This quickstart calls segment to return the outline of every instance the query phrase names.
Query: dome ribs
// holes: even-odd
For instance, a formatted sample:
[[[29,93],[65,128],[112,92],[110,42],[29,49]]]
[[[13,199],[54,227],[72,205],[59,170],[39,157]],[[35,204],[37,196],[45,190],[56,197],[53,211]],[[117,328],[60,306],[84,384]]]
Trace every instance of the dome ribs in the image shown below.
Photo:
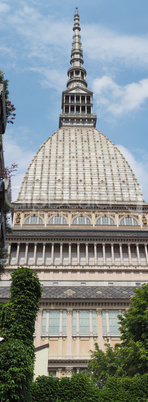
[[[43,200],[47,204],[59,204],[70,203],[75,204],[79,203],[96,204],[109,204],[142,203],[144,202],[139,185],[131,168],[125,158],[114,144],[103,134],[96,129],[88,126],[80,127],[75,126],[63,127],[56,131],[41,147],[32,161],[25,175],[18,198],[17,203],[26,203],[43,204]]]

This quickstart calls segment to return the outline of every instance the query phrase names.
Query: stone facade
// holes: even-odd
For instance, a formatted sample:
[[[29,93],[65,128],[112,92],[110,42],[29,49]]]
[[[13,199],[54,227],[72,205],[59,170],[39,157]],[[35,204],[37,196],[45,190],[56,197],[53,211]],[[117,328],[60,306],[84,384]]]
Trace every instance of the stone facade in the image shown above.
[[[67,88],[62,95],[62,111],[59,122],[59,128],[43,145],[36,154],[25,175],[18,198],[14,204],[13,221],[13,233],[8,236],[9,250],[9,259],[7,268],[0,284],[0,295],[2,300],[7,300],[10,275],[17,266],[28,266],[37,272],[43,286],[43,292],[36,324],[34,340],[37,349],[49,343],[48,364],[48,372],[59,377],[70,376],[75,372],[79,372],[86,368],[88,359],[96,341],[103,350],[107,337],[112,345],[119,341],[118,314],[124,312],[129,306],[134,287],[138,287],[143,283],[147,282],[148,274],[148,205],[144,200],[137,180],[130,166],[121,153],[109,139],[96,129],[96,117],[93,113],[92,106],[92,92],[87,89],[86,76],[86,71],[83,67],[83,57],[80,38],[80,28],[78,11],[76,10],[74,21],[74,33],[71,57],[71,66],[68,72],[68,79]]]

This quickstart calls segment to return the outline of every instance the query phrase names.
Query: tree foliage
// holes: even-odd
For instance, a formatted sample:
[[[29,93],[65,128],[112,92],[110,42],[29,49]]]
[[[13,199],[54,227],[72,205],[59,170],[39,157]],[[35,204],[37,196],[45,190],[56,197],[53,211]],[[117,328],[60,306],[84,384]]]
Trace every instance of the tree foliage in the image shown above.
[[[133,296],[130,308],[128,310],[123,316],[119,315],[120,322],[120,326],[121,338],[123,345],[127,345],[129,341],[140,342],[142,343],[144,347],[148,348],[148,284],[144,284],[141,288],[137,289],[134,290],[135,295]]]
[[[106,383],[102,389],[98,389],[98,387],[91,382],[87,375],[81,373],[79,374],[75,374],[70,378],[64,378],[60,379],[51,377],[42,376],[38,377],[32,385],[32,402],[42,402],[40,401],[49,402],[109,402],[142,402],[147,401],[148,393],[148,374],[131,378],[124,377],[122,378],[113,377],[109,377]]]
[[[8,83],[9,81],[8,80],[4,78],[4,72],[0,70],[0,83],[4,84],[5,95],[6,103],[6,115],[7,123],[9,123],[13,124],[13,120],[15,119],[16,114],[14,113],[16,109],[9,99],[8,100],[9,96]]]
[[[106,384],[100,392],[98,401],[107,402],[144,402],[148,401],[148,374],[145,374],[141,376],[139,375],[135,377],[131,378],[123,377],[124,378],[111,377],[108,379]]]
[[[6,342],[4,341],[0,346],[0,398],[1,402],[12,401],[10,402],[16,401],[27,402],[31,401],[31,397],[30,384],[32,382],[32,378],[33,362],[27,348],[21,340],[13,339]]]
[[[30,402],[29,392],[31,381],[33,378],[33,371],[34,353],[33,338],[35,321],[41,295],[41,287],[37,275],[30,269],[23,267],[16,269],[12,275],[12,281],[10,291],[10,297],[9,302],[0,306],[0,333],[5,342],[0,344],[0,368],[1,366],[0,377],[0,400],[12,401],[13,399],[10,398],[11,390],[16,392],[16,396],[14,400]],[[22,389],[24,393],[24,399],[21,399],[20,395]],[[7,399],[2,399],[3,395],[7,395]],[[23,349],[22,355],[20,354]]]
[[[106,352],[101,351],[96,343],[95,350],[91,355],[91,359],[88,364],[88,367],[90,371],[90,376],[94,382],[98,384],[99,388],[103,387],[108,379],[113,376],[118,377],[123,377],[127,376],[132,377],[138,374],[141,375],[148,372],[148,285],[144,284],[140,289],[136,289],[134,297],[132,299],[130,308],[123,316],[119,315],[121,338],[121,344],[117,344],[112,348],[108,342],[106,345]]]
[[[0,247],[0,276],[4,271],[5,266],[8,256],[8,252],[6,248],[7,247]]]
[[[65,377],[60,380],[57,378],[41,376],[37,378],[35,382],[32,385],[32,402],[42,402],[40,401],[49,402],[94,402],[99,401],[99,390],[90,380],[87,375],[81,373],[79,374],[75,374],[70,378]]]

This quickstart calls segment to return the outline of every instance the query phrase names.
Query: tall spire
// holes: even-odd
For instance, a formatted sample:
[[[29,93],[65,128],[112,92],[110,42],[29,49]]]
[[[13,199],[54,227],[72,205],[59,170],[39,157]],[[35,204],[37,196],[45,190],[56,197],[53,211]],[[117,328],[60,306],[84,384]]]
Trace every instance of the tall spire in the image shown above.
[[[74,22],[73,31],[74,31],[70,63],[71,65],[67,72],[68,77],[67,88],[66,90],[62,92],[62,113],[59,119],[59,127],[63,126],[72,125],[83,125],[96,126],[96,122],[97,118],[92,112],[92,106],[93,108],[92,99],[93,93],[87,89],[87,83],[85,79],[87,73],[83,66],[83,56],[80,33],[81,29],[79,19],[78,8],[76,8],[74,18]]]
[[[67,87],[71,87],[73,83],[77,81],[77,85],[79,85],[87,87],[87,84],[85,80],[86,75],[86,71],[83,67],[83,63],[84,63],[83,59],[83,55],[81,42],[81,38],[80,33],[81,29],[79,21],[78,7],[76,10],[74,17],[74,22],[73,31],[74,31],[72,47],[70,65],[71,63],[71,68],[68,70],[67,74],[69,78],[69,80],[67,84]],[[79,72],[80,74],[77,73]]]
[[[73,32],[74,30],[73,40],[71,56],[71,60],[70,62],[73,67],[74,67],[77,61],[80,68],[82,66],[84,62],[83,61],[83,55],[81,43],[81,39],[80,35],[81,27],[80,29],[79,19],[78,8],[76,8],[76,11],[74,17],[74,21]]]

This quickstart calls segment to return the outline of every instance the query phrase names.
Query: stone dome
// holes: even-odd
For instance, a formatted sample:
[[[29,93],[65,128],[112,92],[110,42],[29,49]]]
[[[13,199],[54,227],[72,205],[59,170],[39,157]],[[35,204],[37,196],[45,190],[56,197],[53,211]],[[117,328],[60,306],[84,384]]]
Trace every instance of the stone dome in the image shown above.
[[[103,134],[94,127],[84,126],[71,126],[60,128],[51,136],[44,143],[34,157],[25,175],[16,203],[25,203],[44,204],[48,205],[55,204],[108,204],[143,203],[144,201],[138,182],[131,168],[125,158],[114,144]]]

